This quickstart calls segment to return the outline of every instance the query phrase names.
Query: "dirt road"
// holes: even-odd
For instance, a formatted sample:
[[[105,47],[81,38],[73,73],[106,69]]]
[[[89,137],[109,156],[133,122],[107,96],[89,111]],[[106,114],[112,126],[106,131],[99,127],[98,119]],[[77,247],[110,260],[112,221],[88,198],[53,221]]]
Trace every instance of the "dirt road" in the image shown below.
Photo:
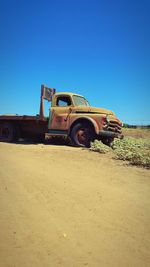
[[[7,144],[0,143],[0,263],[0,267],[53,267],[57,266],[72,267],[88,266],[93,267],[105,266],[124,267],[146,267],[150,266],[150,172],[141,168],[125,166],[121,161],[116,161],[106,155],[102,155],[77,148],[59,146],[39,145]]]

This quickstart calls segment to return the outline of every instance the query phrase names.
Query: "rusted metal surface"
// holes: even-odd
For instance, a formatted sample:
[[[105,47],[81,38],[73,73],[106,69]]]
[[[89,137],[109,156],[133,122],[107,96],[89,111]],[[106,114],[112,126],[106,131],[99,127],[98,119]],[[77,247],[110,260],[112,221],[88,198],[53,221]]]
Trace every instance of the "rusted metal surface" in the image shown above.
[[[75,106],[67,107],[58,107],[56,106],[51,108],[52,117],[51,121],[51,125],[49,125],[49,129],[62,130],[69,130],[74,123],[81,119],[84,120],[89,121],[94,127],[96,133],[98,134],[101,130],[105,129],[106,130],[115,132],[119,134],[121,133],[121,129],[122,123],[115,115],[111,115],[111,121],[107,121],[107,119],[105,124],[103,124],[102,119],[108,115],[110,111],[104,110],[104,109],[89,107],[73,107]]]

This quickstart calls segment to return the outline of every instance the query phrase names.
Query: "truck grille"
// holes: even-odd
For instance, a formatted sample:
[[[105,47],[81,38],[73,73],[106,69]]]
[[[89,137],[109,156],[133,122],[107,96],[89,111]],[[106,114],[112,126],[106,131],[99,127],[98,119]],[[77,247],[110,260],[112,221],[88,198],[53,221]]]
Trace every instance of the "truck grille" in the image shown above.
[[[111,120],[107,123],[106,130],[114,132],[121,134],[121,127],[120,123],[114,120]]]

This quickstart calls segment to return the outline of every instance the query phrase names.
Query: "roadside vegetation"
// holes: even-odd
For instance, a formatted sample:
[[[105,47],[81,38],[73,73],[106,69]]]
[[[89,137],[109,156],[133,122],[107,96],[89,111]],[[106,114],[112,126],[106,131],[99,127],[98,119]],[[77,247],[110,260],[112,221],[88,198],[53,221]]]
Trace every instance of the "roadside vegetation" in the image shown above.
[[[111,148],[105,145],[100,141],[96,140],[92,143],[91,142],[91,146],[90,150],[93,151],[101,153],[107,153],[112,151],[115,159],[123,160],[124,161],[128,161],[130,164],[143,167],[150,169],[150,138],[140,138],[128,137],[124,137],[124,139],[123,140],[117,139],[114,141]]]
[[[120,139],[115,140],[113,144],[114,154],[115,152],[115,158],[122,160],[126,160],[130,162],[130,164],[134,165],[141,166],[148,168],[150,168],[150,139],[136,138],[130,137],[126,137],[122,140],[118,140]]]

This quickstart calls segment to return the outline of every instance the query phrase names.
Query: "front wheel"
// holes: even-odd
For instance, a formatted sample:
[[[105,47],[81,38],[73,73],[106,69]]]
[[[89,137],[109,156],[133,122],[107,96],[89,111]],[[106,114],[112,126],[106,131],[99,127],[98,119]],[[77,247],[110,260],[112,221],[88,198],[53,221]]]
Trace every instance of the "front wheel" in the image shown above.
[[[89,124],[83,123],[85,124],[79,123],[77,124],[73,127],[73,128],[71,132],[71,140],[73,144],[74,145],[80,147],[90,147],[90,143],[94,138],[94,132],[92,128]]]

